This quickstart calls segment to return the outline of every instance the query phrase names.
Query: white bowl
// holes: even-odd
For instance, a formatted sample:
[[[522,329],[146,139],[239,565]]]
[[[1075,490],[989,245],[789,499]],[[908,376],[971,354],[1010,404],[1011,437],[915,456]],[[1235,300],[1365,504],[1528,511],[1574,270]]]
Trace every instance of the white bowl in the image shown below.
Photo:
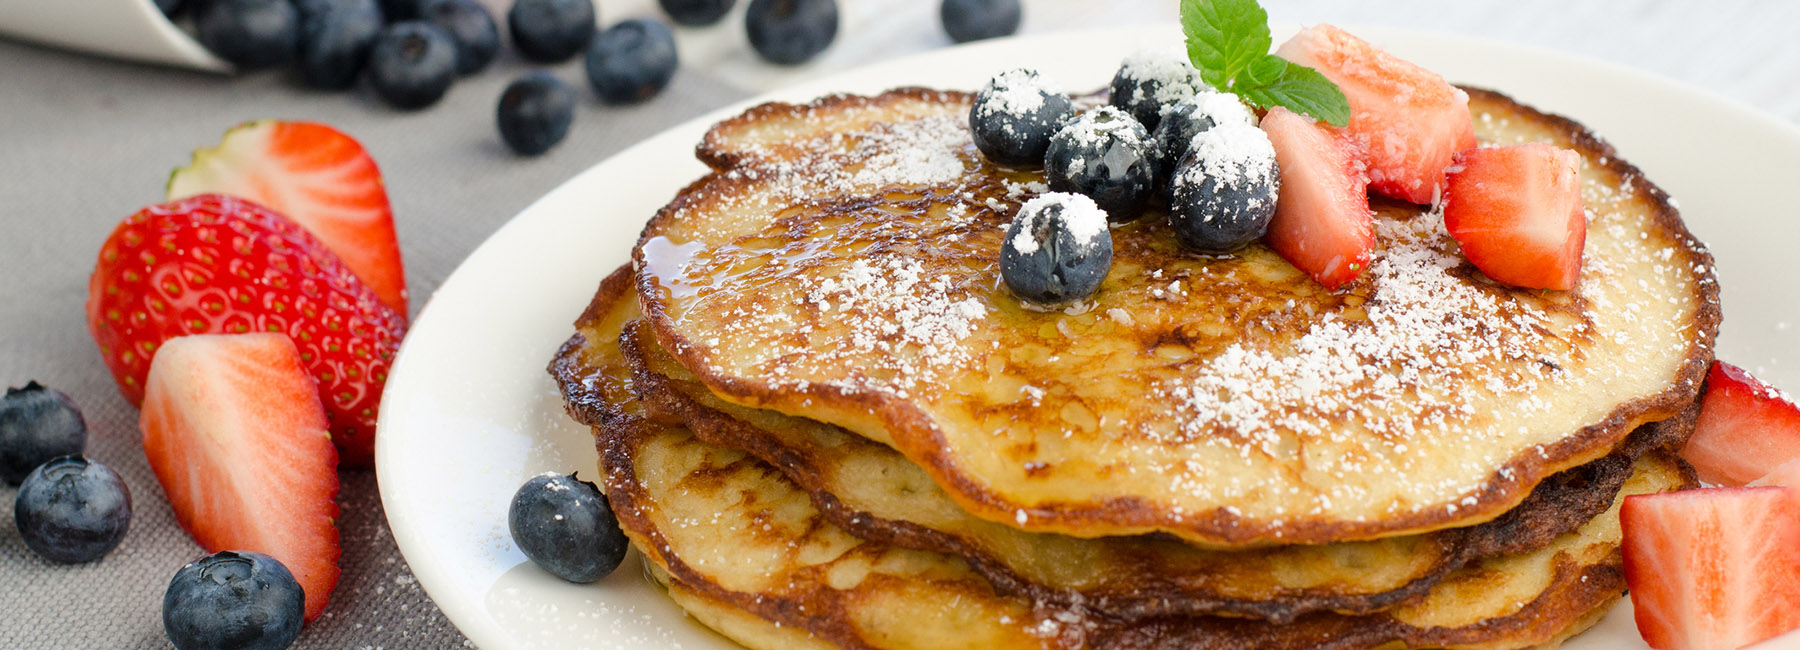
[[[0,35],[107,56],[230,74],[233,66],[215,56],[168,20],[151,0],[0,0]]]

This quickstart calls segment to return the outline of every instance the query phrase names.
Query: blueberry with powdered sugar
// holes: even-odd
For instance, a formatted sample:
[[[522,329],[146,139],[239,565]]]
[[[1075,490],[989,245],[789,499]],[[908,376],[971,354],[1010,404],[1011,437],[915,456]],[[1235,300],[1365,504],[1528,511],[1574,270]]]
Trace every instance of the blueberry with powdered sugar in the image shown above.
[[[1129,113],[1148,130],[1154,130],[1159,124],[1162,109],[1192,96],[1208,87],[1194,68],[1180,51],[1157,49],[1145,49],[1126,57],[1111,82],[1109,100],[1110,104]]]
[[[1079,115],[1067,123],[1052,137],[1045,155],[1045,174],[1049,188],[1054,191],[1075,192],[1089,197],[1105,211],[1113,221],[1128,221],[1140,215],[1146,206],[1153,190],[1154,171],[1150,157],[1148,132],[1131,116],[1111,106],[1100,106]]]
[[[978,93],[969,113],[969,122],[975,144],[990,160],[1007,165],[1041,165],[1051,137],[1072,112],[1071,100],[1055,83],[1034,70],[1021,68],[1006,71],[994,76]]]
[[[1233,122],[1218,125],[1197,135],[1171,181],[1170,220],[1178,240],[1192,251],[1214,254],[1231,252],[1261,237],[1265,232],[1276,208],[1280,176],[1272,144],[1262,129],[1246,124]]]
[[[1052,192],[1039,196],[1024,204],[1015,216],[1002,243],[1001,258],[1002,278],[1013,293],[1026,302],[1047,307],[1069,304],[1092,296],[1111,268],[1113,246],[1109,231],[1107,214],[1090,198],[1077,194]]]
[[[1160,122],[1151,135],[1151,153],[1157,186],[1163,187],[1165,200],[1171,185],[1171,177],[1196,136],[1218,124],[1228,123],[1256,124],[1255,114],[1234,94],[1207,90],[1193,95],[1163,109]]]

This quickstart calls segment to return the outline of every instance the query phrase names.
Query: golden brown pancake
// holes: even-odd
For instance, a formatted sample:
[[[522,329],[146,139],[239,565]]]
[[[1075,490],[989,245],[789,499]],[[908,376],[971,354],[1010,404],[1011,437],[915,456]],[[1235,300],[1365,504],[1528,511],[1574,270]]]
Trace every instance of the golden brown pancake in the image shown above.
[[[1664,193],[1579,125],[1484,91],[1470,90],[1478,137],[1487,145],[1542,140],[1579,151],[1590,224],[1581,279],[1573,292],[1526,290],[1494,284],[1464,260],[1436,214],[1418,206],[1376,200],[1376,249],[1368,272],[1338,292],[1328,292],[1260,244],[1218,258],[1184,253],[1158,212],[1113,229],[1114,266],[1091,303],[1064,313],[1022,307],[997,278],[1000,238],[1014,210],[1041,189],[1039,172],[992,166],[969,143],[966,94],[907,89],[870,97],[831,96],[807,105],[766,104],[713,127],[698,153],[716,171],[683,191],[648,224],[634,255],[643,310],[660,343],[722,400],[826,422],[892,447],[920,466],[965,510],[1028,531],[1095,537],[1162,532],[1202,545],[1236,547],[1373,539],[1481,523],[1515,507],[1546,477],[1606,455],[1636,427],[1673,416],[1693,401],[1718,327],[1717,294],[1709,256],[1687,231]]]
[[[1611,456],[1564,472],[1541,484],[1519,508],[1480,526],[1375,541],[1234,551],[1208,551],[1166,538],[1106,538],[1091,540],[1025,532],[975,518],[960,510],[914,465],[890,449],[822,424],[732,405],[714,397],[658,346],[639,321],[635,294],[623,283],[624,268],[607,279],[578,322],[577,333],[551,366],[577,419],[601,429],[628,415],[646,415],[691,428],[704,442],[753,453],[805,489],[827,520],[857,536],[898,546],[962,556],[1001,592],[1044,604],[1091,609],[1125,621],[1166,615],[1230,614],[1284,622],[1309,612],[1371,613],[1420,596],[1453,570],[1480,558],[1533,551],[1604,511],[1631,472],[1633,460],[1649,449],[1678,447],[1691,429],[1694,412],[1643,428]]]
[[[705,444],[682,429],[631,416],[603,429],[598,439],[609,497],[621,524],[679,604],[722,633],[752,648],[786,648],[797,642],[842,648],[1259,648],[1518,648],[1557,642],[1585,628],[1625,590],[1620,557],[1617,506],[1532,553],[1482,560],[1453,572],[1416,602],[1361,617],[1315,612],[1285,623],[1203,616],[1165,617],[1125,623],[1081,609],[1050,606],[1000,594],[957,556],[905,549],[853,536],[825,520],[806,493],[776,469],[745,453]],[[1619,497],[1694,486],[1690,470],[1664,451],[1642,457]]]

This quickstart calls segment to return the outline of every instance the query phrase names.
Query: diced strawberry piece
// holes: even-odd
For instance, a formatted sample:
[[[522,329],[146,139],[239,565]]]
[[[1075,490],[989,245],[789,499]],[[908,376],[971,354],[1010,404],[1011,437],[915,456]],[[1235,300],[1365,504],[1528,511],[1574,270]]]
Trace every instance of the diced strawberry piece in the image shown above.
[[[1741,485],[1770,473],[1779,466],[1800,457],[1800,408],[1779,391],[1732,364],[1715,361],[1709,371],[1705,392],[1701,399],[1701,411],[1694,431],[1682,453],[1703,481],[1722,485]]]
[[[337,515],[337,458],[315,384],[302,365],[298,350],[287,336],[269,333],[182,336],[165,341],[151,366],[140,421],[146,456],[182,527],[208,552],[230,550],[263,552],[283,562],[305,591],[306,620],[317,619],[339,577]]]
[[[1638,627],[1645,641],[1658,650],[1734,650],[1800,627],[1800,495],[1785,487],[1709,489],[1626,497],[1621,510],[1624,565]]]
[[[1477,146],[1466,94],[1433,72],[1392,55],[1359,38],[1330,25],[1318,25],[1301,31],[1278,48],[1277,54],[1289,61],[1314,68],[1339,86],[1349,102],[1351,116],[1345,131],[1362,146],[1368,166],[1371,189],[1382,194],[1420,204],[1429,204],[1439,196],[1444,171],[1456,153]]]
[[[1475,149],[1460,153],[1448,174],[1443,210],[1447,230],[1459,243],[1468,260],[1495,281],[1518,287],[1565,290],[1573,288],[1579,275],[1587,226],[1579,178],[1581,159],[1578,153],[1541,142],[1513,146]]]
[[[1776,467],[1767,474],[1747,484],[1748,487],[1773,486],[1780,486],[1800,488],[1800,458],[1795,458]]]
[[[1288,261],[1331,290],[1358,277],[1367,267],[1374,244],[1373,223],[1365,187],[1367,182],[1356,146],[1344,137],[1286,109],[1276,106],[1260,121],[1275,150],[1281,177],[1277,207],[1266,234],[1266,243]]]
[[[333,424],[333,438],[349,467],[372,467],[378,406],[388,370],[404,332],[404,320],[355,277],[334,254],[302,227],[250,201],[225,195],[202,195],[140,210],[119,225],[103,245],[90,282],[87,310],[89,328],[123,394],[135,404],[143,400],[143,382],[161,342],[180,335],[216,333],[281,332],[291,337],[318,386]]]
[[[408,308],[404,269],[385,187],[377,165],[357,141],[324,124],[267,120],[244,124],[227,132],[219,146],[195,150],[191,164],[172,173],[167,189],[168,201],[206,193],[222,193],[249,199],[290,218],[320,239],[367,285],[404,319]]]

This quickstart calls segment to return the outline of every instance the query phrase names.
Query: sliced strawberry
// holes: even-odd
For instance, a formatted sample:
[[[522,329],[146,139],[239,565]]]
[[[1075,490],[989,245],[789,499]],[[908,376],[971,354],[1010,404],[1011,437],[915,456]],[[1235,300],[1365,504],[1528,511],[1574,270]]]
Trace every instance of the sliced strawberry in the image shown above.
[[[1281,176],[1277,208],[1266,234],[1266,241],[1278,254],[1331,290],[1358,277],[1367,268],[1374,243],[1373,224],[1365,188],[1367,183],[1356,146],[1342,136],[1282,107],[1271,108],[1260,124],[1272,142]]]
[[[330,441],[326,418],[313,381],[302,366],[299,352],[289,338],[278,333],[181,336],[165,341],[151,366],[140,421],[146,456],[182,527],[208,552],[230,550],[263,552],[283,562],[305,591],[306,620],[314,620],[321,613],[338,578],[337,479],[337,454]]]
[[[1394,56],[1357,37],[1330,25],[1319,25],[1301,31],[1277,49],[1277,54],[1290,61],[1314,68],[1339,86],[1348,100],[1352,115],[1345,131],[1361,145],[1367,159],[1371,190],[1418,204],[1430,204],[1439,196],[1445,168],[1449,166],[1455,153],[1477,146],[1466,94],[1433,72]]]
[[[204,195],[143,209],[122,222],[103,245],[91,280],[87,312],[90,330],[124,395],[135,404],[142,401],[144,380],[159,344],[178,335],[210,333],[279,332],[289,335],[300,350],[303,362],[316,380],[346,466],[371,467],[377,410],[386,374],[404,332],[404,321],[353,275],[334,254],[303,228],[252,202],[230,196]]]
[[[1495,281],[1519,287],[1566,290],[1573,288],[1579,275],[1587,225],[1581,194],[1579,172],[1582,158],[1576,152],[1544,143],[1530,143],[1516,146],[1474,149],[1459,154],[1448,175],[1443,210],[1447,230],[1459,243],[1468,260]]]
[[[1779,465],[1761,477],[1747,484],[1751,487],[1770,486],[1782,486],[1800,488],[1800,458],[1795,458]]]
[[[1800,495],[1785,487],[1711,489],[1626,497],[1621,510],[1624,565],[1638,627],[1645,641],[1658,650],[1733,650],[1800,627]]]
[[[376,164],[357,141],[331,127],[318,123],[269,121],[245,123],[227,132],[219,146],[195,150],[191,164],[172,173],[167,189],[168,201],[206,193],[228,194],[255,201],[299,223],[326,244],[381,300],[405,318],[408,307],[404,270],[385,187]]]
[[[1701,399],[1701,411],[1695,429],[1682,454],[1694,467],[1701,480],[1722,485],[1740,485],[1768,474],[1778,466],[1800,457],[1800,408],[1779,391],[1732,364],[1715,361],[1709,372],[1705,392]]]

